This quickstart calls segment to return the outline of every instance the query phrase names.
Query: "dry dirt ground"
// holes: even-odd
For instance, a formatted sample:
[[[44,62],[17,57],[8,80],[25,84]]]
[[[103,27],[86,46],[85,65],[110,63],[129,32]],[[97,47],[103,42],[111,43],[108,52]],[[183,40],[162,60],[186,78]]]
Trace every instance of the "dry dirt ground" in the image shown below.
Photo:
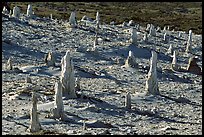
[[[169,43],[165,43],[163,40],[164,31],[158,32],[156,37],[151,36],[148,43],[143,43],[142,40],[145,30],[142,26],[138,32],[138,45],[131,45],[129,27],[125,27],[102,24],[99,33],[99,44],[96,52],[88,52],[87,49],[93,47],[93,43],[95,34],[93,24],[82,25],[75,29],[71,30],[63,25],[67,22],[45,18],[34,17],[32,20],[27,18],[22,14],[19,21],[5,16],[2,17],[2,135],[33,134],[28,131],[30,124],[31,92],[38,92],[40,95],[38,103],[39,120],[42,127],[42,131],[35,134],[77,134],[81,135],[88,134],[96,135],[101,134],[120,135],[118,134],[126,135],[130,134],[143,135],[153,134],[156,135],[202,135],[202,76],[197,75],[185,72],[173,72],[168,69],[172,60],[172,56],[165,53],[172,43],[173,49],[177,51],[177,64],[183,67],[187,67],[188,60],[193,54],[185,54],[186,42],[188,38],[188,32],[181,32],[182,36],[178,39],[178,32],[166,31],[171,35]],[[54,96],[54,83],[59,79],[61,59],[69,49],[74,65],[75,77],[80,79],[81,90],[75,92],[85,97],[74,99],[64,99],[63,101],[66,114],[70,117],[70,121],[63,122],[48,117],[53,104]],[[157,73],[159,88],[161,95],[149,95],[137,96],[145,93],[145,84],[149,67],[149,62],[151,55],[151,50],[155,50],[158,56]],[[198,65],[202,67],[202,35],[193,35],[193,42],[192,53],[198,56]],[[139,68],[122,68],[128,55],[129,50],[132,50],[138,64]],[[56,67],[47,67],[44,62],[44,57],[49,51],[53,52],[56,59]],[[10,71],[5,69],[5,65],[10,56],[12,60],[14,68],[19,68],[20,71]],[[131,109],[125,109],[125,95],[129,92],[131,93],[132,103]],[[25,76],[29,75],[33,83],[25,83]]]

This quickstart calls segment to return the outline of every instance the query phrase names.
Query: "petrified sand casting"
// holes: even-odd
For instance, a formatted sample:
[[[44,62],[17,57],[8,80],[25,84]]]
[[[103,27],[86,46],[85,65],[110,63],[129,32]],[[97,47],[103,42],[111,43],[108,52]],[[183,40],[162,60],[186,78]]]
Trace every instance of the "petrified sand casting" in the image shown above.
[[[74,68],[73,63],[70,57],[69,51],[68,50],[63,58],[62,57],[61,63],[62,67],[60,80],[62,84],[62,91],[63,95],[67,97],[68,98],[75,98],[77,97],[75,91],[75,83],[74,72]]]
[[[31,120],[30,129],[29,127],[30,131],[31,132],[37,132],[41,130],[41,126],[39,120],[37,110],[37,96],[35,92],[33,92],[32,95],[32,107],[30,111],[30,115],[31,119],[30,122]]]
[[[150,69],[148,73],[148,77],[146,83],[146,87],[145,87],[147,91],[147,94],[151,94],[156,95],[160,94],[158,86],[157,75],[157,69],[156,71],[157,63],[157,53],[154,51],[152,51],[152,56],[150,62]]]

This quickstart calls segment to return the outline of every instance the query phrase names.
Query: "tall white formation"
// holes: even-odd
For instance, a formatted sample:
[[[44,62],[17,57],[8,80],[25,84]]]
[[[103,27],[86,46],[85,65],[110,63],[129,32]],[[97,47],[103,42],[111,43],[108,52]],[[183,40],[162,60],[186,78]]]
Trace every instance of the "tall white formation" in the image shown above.
[[[27,8],[27,15],[28,17],[32,17],[33,13],[32,9],[32,5],[29,4]]]
[[[73,28],[77,26],[76,21],[76,15],[75,10],[73,13],[72,11],[69,19],[69,23],[72,29]]]
[[[96,17],[96,33],[98,33],[99,29],[100,18],[99,13],[97,10]]]
[[[167,33],[165,32],[163,40],[164,40],[164,42],[168,43],[169,39]]]
[[[190,52],[192,47],[192,30],[189,30],[189,34],[187,43],[186,52]]]
[[[167,28],[168,32],[170,29],[170,27],[168,25]]]
[[[157,32],[161,31],[161,29],[158,25],[156,30]]]
[[[30,130],[30,132],[37,132],[41,130],[41,126],[39,120],[37,110],[37,96],[35,92],[33,92],[32,95],[32,107],[30,111],[30,113],[31,121],[30,119],[31,124],[29,128]]]
[[[72,60],[71,60],[69,51],[67,51],[65,56],[62,58],[61,63],[62,66],[60,81],[62,84],[62,90],[63,96],[65,96],[69,98],[77,98],[77,96],[75,92],[75,83],[74,72],[74,68]]]
[[[149,35],[154,36],[156,36],[156,32],[155,28],[153,24],[150,25]]]
[[[54,118],[63,120],[64,118],[64,109],[62,97],[62,86],[61,82],[57,81],[55,84],[55,96],[54,105],[53,114]]]
[[[9,15],[10,18],[12,15],[12,10],[10,10]]]
[[[129,92],[128,92],[125,98],[125,106],[127,109],[131,109],[131,96]]]
[[[181,32],[178,33],[178,39],[177,44],[178,48],[180,44]]]
[[[166,32],[166,26],[164,26],[163,31]]]
[[[48,52],[48,53],[45,59],[45,62],[48,67],[53,66],[55,66],[55,60],[54,56],[52,52]]]
[[[7,62],[6,65],[6,70],[13,70],[13,67],[11,57],[10,57]]]
[[[146,33],[144,33],[143,42],[146,42],[144,43],[148,42],[148,34]]]
[[[16,18],[19,18],[20,16],[20,8],[16,6],[13,8],[13,12],[12,16]]]
[[[172,45],[171,43],[167,51],[167,55],[168,54],[172,55],[173,54],[173,50]]]
[[[132,28],[131,41],[132,39],[131,43],[132,41],[132,44],[137,45],[138,44],[137,41],[137,33],[136,28]]]
[[[157,53],[154,51],[152,51],[152,56],[150,60],[150,69],[148,73],[148,77],[146,82],[146,86],[145,89],[147,90],[147,94],[151,94],[156,95],[160,94],[158,86],[157,75],[157,69],[156,71],[157,65]]]
[[[96,23],[100,21],[100,19],[99,12],[97,10],[96,17]]]
[[[98,33],[96,33],[94,40],[94,48],[93,46],[95,52],[96,49],[96,45],[98,45]]]
[[[127,27],[127,22],[124,21],[122,24],[122,27]]]
[[[50,15],[50,19],[53,20],[53,17],[51,13]]]
[[[180,31],[178,34],[178,38],[181,38],[182,34]]]
[[[127,25],[129,26],[133,26],[134,25],[134,21],[132,20],[130,20]]]
[[[136,61],[136,58],[134,56],[132,51],[129,51],[129,54],[127,60],[125,61],[125,65],[124,66],[128,68],[129,67],[136,68],[138,65]]]
[[[150,24],[147,24],[146,31],[149,31],[151,26]]]
[[[171,64],[171,68],[174,70],[178,70],[179,69],[177,64],[176,51],[174,51],[173,56],[172,63]]]
[[[5,6],[4,5],[2,13],[5,14],[9,14],[9,12]]]

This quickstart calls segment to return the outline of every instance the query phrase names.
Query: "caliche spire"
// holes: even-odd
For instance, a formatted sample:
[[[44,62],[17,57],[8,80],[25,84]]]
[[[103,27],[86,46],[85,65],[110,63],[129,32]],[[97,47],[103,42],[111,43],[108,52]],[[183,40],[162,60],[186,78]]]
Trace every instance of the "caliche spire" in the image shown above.
[[[64,95],[69,98],[77,98],[75,91],[75,83],[74,72],[74,68],[73,63],[70,57],[69,51],[67,51],[65,56],[62,58],[61,63],[62,67],[60,81],[62,84],[62,91],[63,95]]]
[[[157,53],[154,51],[152,51],[152,56],[150,62],[150,69],[148,73],[148,77],[146,82],[146,86],[145,89],[147,90],[147,94],[151,94],[156,95],[160,94],[158,86],[157,75],[157,69],[156,71],[157,63]]]

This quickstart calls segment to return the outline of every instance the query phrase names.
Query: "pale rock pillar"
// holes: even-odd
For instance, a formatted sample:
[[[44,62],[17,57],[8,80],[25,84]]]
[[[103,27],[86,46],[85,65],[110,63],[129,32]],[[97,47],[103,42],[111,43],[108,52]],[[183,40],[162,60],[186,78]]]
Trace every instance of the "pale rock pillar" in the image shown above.
[[[20,18],[20,8],[16,6],[13,8],[13,12],[12,16],[16,18]]]
[[[144,33],[143,42],[146,42],[144,43],[148,42],[148,34],[146,33]]]
[[[150,27],[149,35],[154,36],[156,36],[156,31],[154,25],[151,24]]]
[[[146,82],[146,86],[145,89],[147,90],[147,94],[151,94],[156,95],[160,94],[158,86],[157,75],[157,69],[156,71],[157,63],[157,53],[154,51],[152,51],[152,56],[150,60],[150,69],[148,73],[148,77]]]
[[[55,85],[55,96],[54,105],[53,114],[54,118],[61,119],[63,120],[64,116],[64,107],[62,97],[62,86],[61,82],[56,82]]]
[[[187,43],[186,52],[190,52],[192,47],[192,30],[189,30],[189,34]]]
[[[147,24],[146,31],[149,31],[151,26],[150,24]]]
[[[125,106],[127,109],[131,109],[131,96],[129,92],[128,92],[125,97]]]
[[[33,92],[32,95],[32,107],[30,111],[31,122],[30,120],[31,124],[29,130],[30,128],[30,132],[37,132],[41,130],[41,126],[39,120],[37,110],[37,96],[35,92]]]
[[[28,17],[32,17],[33,12],[32,9],[32,5],[29,4],[27,8],[27,15]]]
[[[163,40],[164,40],[164,42],[168,43],[169,41],[169,39],[167,33],[165,32]]]
[[[137,45],[138,44],[137,39],[137,33],[136,28],[132,28],[131,40],[132,44]]]
[[[2,13],[5,14],[9,14],[9,12],[4,5]]]
[[[69,23],[72,28],[76,27],[77,26],[76,21],[76,15],[75,10],[73,13],[72,11],[69,19]]]
[[[67,51],[65,56],[62,58],[61,63],[62,67],[60,81],[62,84],[62,90],[63,96],[65,95],[66,97],[71,98],[77,98],[77,96],[75,92],[75,83],[74,72],[74,68],[73,63],[70,57],[69,51]]]
[[[176,51],[174,51],[173,56],[173,57],[171,65],[171,69],[176,70],[178,70],[179,69],[177,63]]]
[[[134,56],[132,51],[129,51],[129,54],[127,60],[125,62],[125,67],[129,67],[136,68],[138,65],[136,61],[135,56]]]
[[[173,53],[173,48],[171,43],[167,51],[167,53],[172,55]]]
[[[6,65],[6,70],[13,70],[13,67],[11,57],[10,57],[7,62]]]

